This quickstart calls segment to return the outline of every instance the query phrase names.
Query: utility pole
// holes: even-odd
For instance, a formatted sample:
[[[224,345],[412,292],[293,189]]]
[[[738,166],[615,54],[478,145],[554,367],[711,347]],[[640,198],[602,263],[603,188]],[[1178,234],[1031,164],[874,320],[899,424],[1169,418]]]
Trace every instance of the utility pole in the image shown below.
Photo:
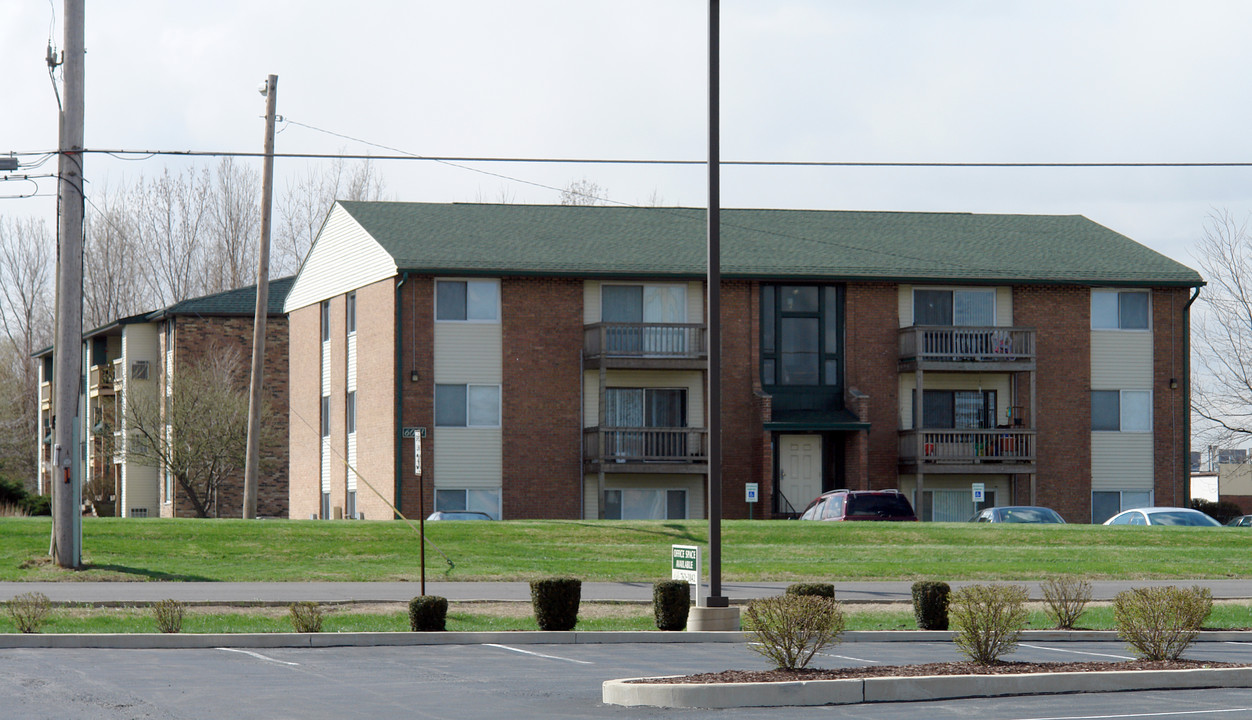
[[[730,603],[721,590],[722,442],[721,389],[720,208],[720,8],[718,0],[709,0],[708,77],[708,191],[707,230],[708,358],[709,459],[708,491],[709,537],[709,595],[705,604],[712,608],[726,608]]]
[[[75,432],[78,422],[79,393],[81,386],[84,195],[83,186],[84,92],[84,0],[64,0],[64,45],[62,65],[64,96],[59,125],[58,188],[58,245],[56,301],[56,331],[54,345],[54,471],[52,480],[53,510],[52,553],[59,567],[76,568],[81,565],[81,490],[77,468],[79,455]]]
[[[278,76],[270,74],[259,91],[266,97],[266,123],[262,188],[261,223],[261,237],[259,245],[252,360],[249,397],[248,432],[246,453],[242,517],[246,519],[254,519],[257,513],[258,491],[260,415],[262,404],[262,387],[268,305],[268,280],[273,181],[274,141]]]

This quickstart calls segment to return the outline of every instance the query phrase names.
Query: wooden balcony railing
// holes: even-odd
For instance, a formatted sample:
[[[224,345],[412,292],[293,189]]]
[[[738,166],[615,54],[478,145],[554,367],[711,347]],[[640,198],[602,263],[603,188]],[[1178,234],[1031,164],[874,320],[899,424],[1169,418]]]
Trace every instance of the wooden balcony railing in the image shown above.
[[[89,373],[89,392],[97,394],[112,394],[115,389],[115,366],[111,363],[91,367]]]
[[[899,356],[901,360],[910,360],[938,362],[1033,362],[1035,355],[1035,330],[1023,328],[990,327],[914,326],[899,330]]]
[[[636,462],[676,463],[703,463],[708,461],[708,430],[703,428],[645,428],[597,427],[584,429],[584,459],[589,462],[618,463]]]
[[[1014,463],[1035,463],[1035,431],[1015,429],[962,430],[935,429],[931,430],[902,431],[900,435],[899,458],[902,464],[938,463],[971,464],[989,462]]]
[[[673,323],[597,323],[585,326],[584,339],[584,357],[627,357],[680,358],[695,359],[707,356],[707,328],[701,324]]]

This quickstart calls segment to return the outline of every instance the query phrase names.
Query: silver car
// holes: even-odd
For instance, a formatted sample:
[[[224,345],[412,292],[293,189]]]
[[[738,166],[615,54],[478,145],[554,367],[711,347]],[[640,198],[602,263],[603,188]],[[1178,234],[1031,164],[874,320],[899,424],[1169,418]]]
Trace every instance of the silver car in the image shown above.
[[[1103,525],[1156,525],[1221,527],[1220,523],[1204,513],[1193,509],[1172,507],[1152,507],[1150,508],[1141,508],[1124,511],[1105,521]]]
[[[1001,523],[1061,524],[1065,523],[1064,519],[1055,511],[1049,508],[1034,506],[1004,506],[988,508],[983,510],[971,518],[970,522]]]

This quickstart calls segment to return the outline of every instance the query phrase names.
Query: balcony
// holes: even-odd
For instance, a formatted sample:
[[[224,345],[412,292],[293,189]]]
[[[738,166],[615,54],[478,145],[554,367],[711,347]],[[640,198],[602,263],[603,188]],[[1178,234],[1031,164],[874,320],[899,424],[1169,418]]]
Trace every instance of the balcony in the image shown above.
[[[1035,473],[1035,430],[1007,429],[965,430],[940,429],[904,431],[900,432],[899,459],[901,472],[1002,474],[1007,473]]]
[[[1007,372],[1031,370],[1035,369],[1035,330],[1026,328],[988,327],[914,326],[899,330],[899,363],[901,371],[930,370],[991,372],[996,371]]]
[[[650,473],[706,473],[708,466],[708,430],[701,428],[648,428],[595,427],[584,429],[584,468],[591,473],[602,469],[607,472]]]
[[[115,394],[115,366],[110,363],[91,367],[89,372],[88,389],[90,397],[102,396]]]
[[[652,369],[702,369],[707,359],[707,328],[701,324],[673,323],[596,323],[585,326],[583,355],[588,367]]]
[[[41,410],[51,411],[51,400],[52,398],[51,383],[46,381],[39,384],[39,398]]]

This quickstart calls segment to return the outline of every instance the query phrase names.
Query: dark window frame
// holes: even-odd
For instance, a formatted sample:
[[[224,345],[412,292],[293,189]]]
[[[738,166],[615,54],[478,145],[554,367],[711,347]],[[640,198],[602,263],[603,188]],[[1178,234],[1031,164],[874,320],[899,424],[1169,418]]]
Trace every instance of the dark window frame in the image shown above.
[[[841,393],[844,386],[845,348],[844,344],[846,309],[845,286],[836,284],[786,283],[760,285],[761,330],[759,376],[764,387],[781,388],[796,388],[815,387],[835,389]],[[784,337],[787,328],[801,328],[799,323],[786,323],[787,320],[803,321],[810,320],[815,321],[816,335],[816,349],[797,351],[790,354],[811,353],[815,355],[812,369],[816,374],[816,383],[783,382],[785,356]],[[817,291],[814,305],[807,307],[786,307],[784,292],[812,288]],[[803,296],[796,294],[795,299],[803,301]]]

